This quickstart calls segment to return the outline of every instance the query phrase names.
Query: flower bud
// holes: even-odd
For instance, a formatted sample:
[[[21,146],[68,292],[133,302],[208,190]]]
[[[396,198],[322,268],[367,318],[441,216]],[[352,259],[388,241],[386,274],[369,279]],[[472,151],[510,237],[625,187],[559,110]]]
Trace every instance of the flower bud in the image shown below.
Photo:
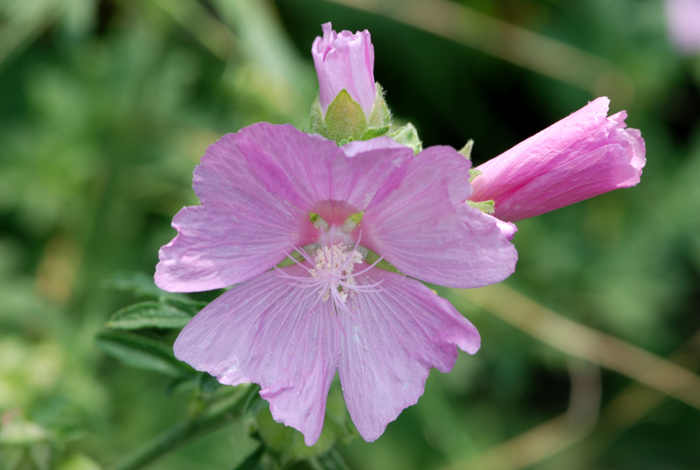
[[[323,32],[323,37],[317,37],[312,46],[312,53],[319,82],[320,90],[319,103],[324,116],[329,106],[342,90],[346,90],[352,99],[359,104],[368,119],[376,99],[376,90],[373,72],[374,60],[374,52],[371,40],[370,33],[366,30],[354,34],[349,31],[344,31],[337,33],[333,30],[330,22],[322,24]]]
[[[583,108],[476,168],[480,174],[473,179],[471,201],[495,201],[495,216],[502,220],[514,222],[560,208],[615,189],[633,186],[638,183],[646,160],[644,141],[639,130],[625,128],[626,111],[607,117],[609,99],[602,97],[591,102]]]

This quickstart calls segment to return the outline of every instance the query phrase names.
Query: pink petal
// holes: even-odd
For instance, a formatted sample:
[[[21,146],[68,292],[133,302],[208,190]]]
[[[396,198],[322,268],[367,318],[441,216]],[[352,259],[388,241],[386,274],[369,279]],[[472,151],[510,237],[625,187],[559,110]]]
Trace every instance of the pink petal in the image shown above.
[[[175,356],[197,369],[214,375],[221,383],[234,385],[246,382],[258,383],[262,388],[260,395],[270,403],[270,409],[275,420],[296,428],[304,434],[306,445],[312,445],[319,438],[323,425],[327,394],[337,368],[339,343],[337,317],[332,313],[332,302],[318,302],[317,291],[296,287],[277,271],[270,271],[254,279],[234,287],[211,303],[192,319],[177,338],[174,346]],[[297,265],[282,269],[285,274],[293,276],[305,275],[306,271]]]
[[[534,216],[616,189],[636,185],[639,181],[645,161],[645,147],[639,131],[635,129],[626,129],[624,112],[607,117],[609,99],[598,98],[581,109],[477,168],[482,174],[472,181],[474,192],[470,199],[477,201],[495,200],[495,216],[505,221],[515,221]]]
[[[517,254],[507,237],[513,233],[503,233],[496,219],[469,206],[464,202],[470,194],[469,173],[469,161],[450,147],[430,147],[409,161],[404,179],[382,201],[373,201],[367,209],[360,225],[362,232],[362,244],[378,253],[404,273],[425,281],[447,286],[463,288],[478,287],[503,280],[514,271]]]
[[[173,219],[173,226],[179,234],[159,251],[160,261],[156,269],[155,282],[161,288],[169,291],[190,292],[208,290],[225,287],[244,281],[262,273],[281,261],[291,250],[292,244],[303,245],[310,242],[314,234],[308,219],[308,213],[288,203],[273,192],[268,191],[263,183],[250,168],[239,144],[248,131],[244,128],[240,133],[227,135],[209,147],[194,173],[194,189],[203,205],[183,208]]]
[[[275,126],[264,122],[245,128],[245,137],[241,137],[240,147],[258,178],[266,183],[268,190],[308,212],[316,212],[328,223],[341,225],[350,215],[364,210],[380,188],[399,179],[404,171],[400,169],[403,161],[413,156],[408,146],[388,145],[385,138],[378,143],[366,142],[350,146],[347,154],[333,142],[317,135],[306,134],[290,126]]]
[[[376,292],[358,292],[347,302],[351,312],[341,312],[338,316],[342,325],[341,348],[339,368],[341,381],[348,410],[359,432],[366,441],[376,440],[384,431],[388,423],[396,419],[402,410],[416,403],[423,391],[431,366],[445,373],[451,370],[457,358],[459,348],[473,355],[480,347],[480,337],[475,327],[455,310],[448,301],[439,297],[418,281],[390,272],[373,269],[357,284],[370,284],[381,282]]]

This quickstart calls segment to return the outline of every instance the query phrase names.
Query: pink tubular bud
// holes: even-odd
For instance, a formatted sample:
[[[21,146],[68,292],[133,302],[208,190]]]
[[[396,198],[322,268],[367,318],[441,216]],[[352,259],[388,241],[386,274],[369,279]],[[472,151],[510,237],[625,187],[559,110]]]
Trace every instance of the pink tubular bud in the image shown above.
[[[638,183],[645,163],[645,146],[639,130],[625,128],[626,111],[608,117],[609,98],[601,97],[591,102],[586,106],[493,159],[475,168],[482,173],[472,181],[473,193],[469,199],[473,201],[495,200],[495,217],[511,222],[539,215],[615,189],[633,186]]]
[[[317,37],[314,41],[312,47],[312,53],[319,82],[320,92],[320,105],[324,115],[330,104],[343,89],[347,91],[353,100],[359,103],[364,113],[368,117],[375,101],[376,93],[373,73],[374,59],[374,52],[370,34],[367,30],[353,34],[349,31],[334,32],[330,22],[322,25],[323,31],[323,37]]]

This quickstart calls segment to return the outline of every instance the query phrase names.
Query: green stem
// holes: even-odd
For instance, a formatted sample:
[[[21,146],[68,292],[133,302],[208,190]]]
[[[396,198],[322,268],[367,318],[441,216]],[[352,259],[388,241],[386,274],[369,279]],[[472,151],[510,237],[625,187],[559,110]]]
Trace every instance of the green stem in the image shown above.
[[[180,446],[201,435],[211,432],[233,420],[240,417],[251,395],[258,390],[257,386],[250,384],[239,391],[216,402],[200,413],[172,427],[141,448],[126,456],[111,467],[111,470],[135,470],[140,469]]]

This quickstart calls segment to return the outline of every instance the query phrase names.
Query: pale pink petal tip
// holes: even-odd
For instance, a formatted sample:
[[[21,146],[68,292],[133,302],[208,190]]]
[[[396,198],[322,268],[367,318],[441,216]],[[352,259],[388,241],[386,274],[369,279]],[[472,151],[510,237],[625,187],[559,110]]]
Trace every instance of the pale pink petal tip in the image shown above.
[[[220,296],[194,317],[178,336],[174,346],[175,355],[198,370],[208,372],[224,384],[234,385],[253,381],[261,386],[260,395],[270,403],[270,409],[275,420],[296,428],[304,434],[307,445],[311,445],[319,438],[323,425],[328,390],[337,370],[339,344],[337,324],[329,303],[319,303],[303,289],[293,288],[287,278],[272,270],[250,281],[238,285]],[[306,271],[297,265],[284,268],[288,276],[302,276]]]
[[[341,329],[347,333],[341,336],[342,351],[339,365],[340,379],[349,412],[361,436],[367,441],[373,441],[380,437],[388,424],[396,419],[403,409],[416,403],[423,392],[430,368],[436,368],[442,372],[450,372],[457,358],[459,348],[473,355],[479,349],[480,337],[475,327],[452,307],[448,301],[439,297],[418,281],[385,271],[372,270],[365,281],[374,284],[380,282],[380,290],[372,294],[359,296],[353,299],[352,307],[356,308],[357,314],[339,316]]]
[[[602,96],[581,109],[477,168],[482,173],[472,181],[474,191],[470,198],[474,201],[495,200],[495,216],[504,221],[515,221],[545,213],[615,189],[633,186],[638,183],[646,160],[644,141],[639,130],[626,128],[624,111],[607,117],[609,100]]]

